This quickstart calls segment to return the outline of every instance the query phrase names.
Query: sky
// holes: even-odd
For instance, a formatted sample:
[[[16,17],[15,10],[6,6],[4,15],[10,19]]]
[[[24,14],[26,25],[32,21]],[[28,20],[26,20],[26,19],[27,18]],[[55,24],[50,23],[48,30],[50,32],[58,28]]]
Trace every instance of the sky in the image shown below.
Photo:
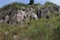
[[[43,4],[48,0],[33,0],[36,2],[34,3],[39,3]],[[18,2],[29,3],[29,0],[18,0]]]
[[[49,0],[49,2],[52,2],[60,6],[60,0]]]
[[[0,7],[4,7],[2,6],[15,2],[19,2],[27,4],[29,3],[29,0],[0,0]],[[37,3],[43,4],[47,1],[52,2],[58,5],[60,5],[60,0],[34,0],[36,4]]]

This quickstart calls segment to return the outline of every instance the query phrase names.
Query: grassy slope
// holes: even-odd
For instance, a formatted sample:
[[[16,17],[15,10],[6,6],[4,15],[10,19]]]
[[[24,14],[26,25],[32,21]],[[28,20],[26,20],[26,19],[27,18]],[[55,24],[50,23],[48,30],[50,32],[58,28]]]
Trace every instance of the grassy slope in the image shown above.
[[[60,37],[60,16],[55,17],[55,16],[51,17],[50,19],[39,19],[39,20],[31,20],[28,25],[28,23],[24,24],[22,27],[20,24],[12,25],[12,24],[0,24],[0,40],[14,40],[13,36],[16,35],[18,40],[60,40],[59,36]],[[20,6],[17,6],[21,4],[17,4],[17,5],[15,5],[15,7],[13,7],[13,10],[16,7],[16,8],[20,8]],[[14,6],[14,5],[7,6],[7,7],[5,6],[5,7],[3,7],[2,9],[10,7],[10,6]],[[26,7],[28,7],[25,5]],[[15,3],[14,3],[15,4]],[[32,5],[33,6],[33,5]]]
[[[18,24],[17,25],[5,24],[0,24],[0,40],[4,40],[2,39],[7,40],[13,40],[13,36],[16,35],[19,37],[16,39],[21,40],[60,40],[59,36],[60,38],[60,33],[59,35],[60,31],[60,16],[58,17],[49,19],[45,19],[35,20],[30,21],[30,25],[29,26],[26,22],[26,24],[22,26]],[[9,32],[6,34],[4,33]],[[5,36],[6,36],[6,37],[5,38]]]

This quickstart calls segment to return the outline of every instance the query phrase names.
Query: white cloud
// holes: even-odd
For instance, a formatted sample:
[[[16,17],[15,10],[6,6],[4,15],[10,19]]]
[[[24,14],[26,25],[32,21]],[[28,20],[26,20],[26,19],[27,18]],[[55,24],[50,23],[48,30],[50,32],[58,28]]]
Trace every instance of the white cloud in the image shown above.
[[[58,5],[60,5],[60,0],[49,0],[47,1],[52,2]]]

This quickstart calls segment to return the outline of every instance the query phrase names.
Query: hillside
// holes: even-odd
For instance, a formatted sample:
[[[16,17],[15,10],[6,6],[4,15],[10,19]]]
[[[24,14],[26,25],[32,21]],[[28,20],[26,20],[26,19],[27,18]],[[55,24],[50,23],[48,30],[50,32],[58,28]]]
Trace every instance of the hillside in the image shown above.
[[[0,8],[0,40],[60,40],[60,6],[57,5],[49,2],[46,2],[45,5],[37,4],[29,5],[21,3],[20,3],[15,2],[10,4],[3,6],[5,7]]]

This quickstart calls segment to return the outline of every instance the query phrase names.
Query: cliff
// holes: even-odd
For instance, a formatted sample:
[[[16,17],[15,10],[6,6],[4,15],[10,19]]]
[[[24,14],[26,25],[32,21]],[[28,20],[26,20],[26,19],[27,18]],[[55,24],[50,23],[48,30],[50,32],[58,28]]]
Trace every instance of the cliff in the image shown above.
[[[46,2],[45,5],[37,4],[29,5],[21,3],[14,2],[16,3],[12,3],[4,6],[5,7],[0,8],[0,23],[24,23],[27,19],[28,21],[32,19],[33,19],[37,20],[41,18],[45,18],[50,19],[48,18],[59,16],[60,14],[60,6],[57,5],[49,2]]]

